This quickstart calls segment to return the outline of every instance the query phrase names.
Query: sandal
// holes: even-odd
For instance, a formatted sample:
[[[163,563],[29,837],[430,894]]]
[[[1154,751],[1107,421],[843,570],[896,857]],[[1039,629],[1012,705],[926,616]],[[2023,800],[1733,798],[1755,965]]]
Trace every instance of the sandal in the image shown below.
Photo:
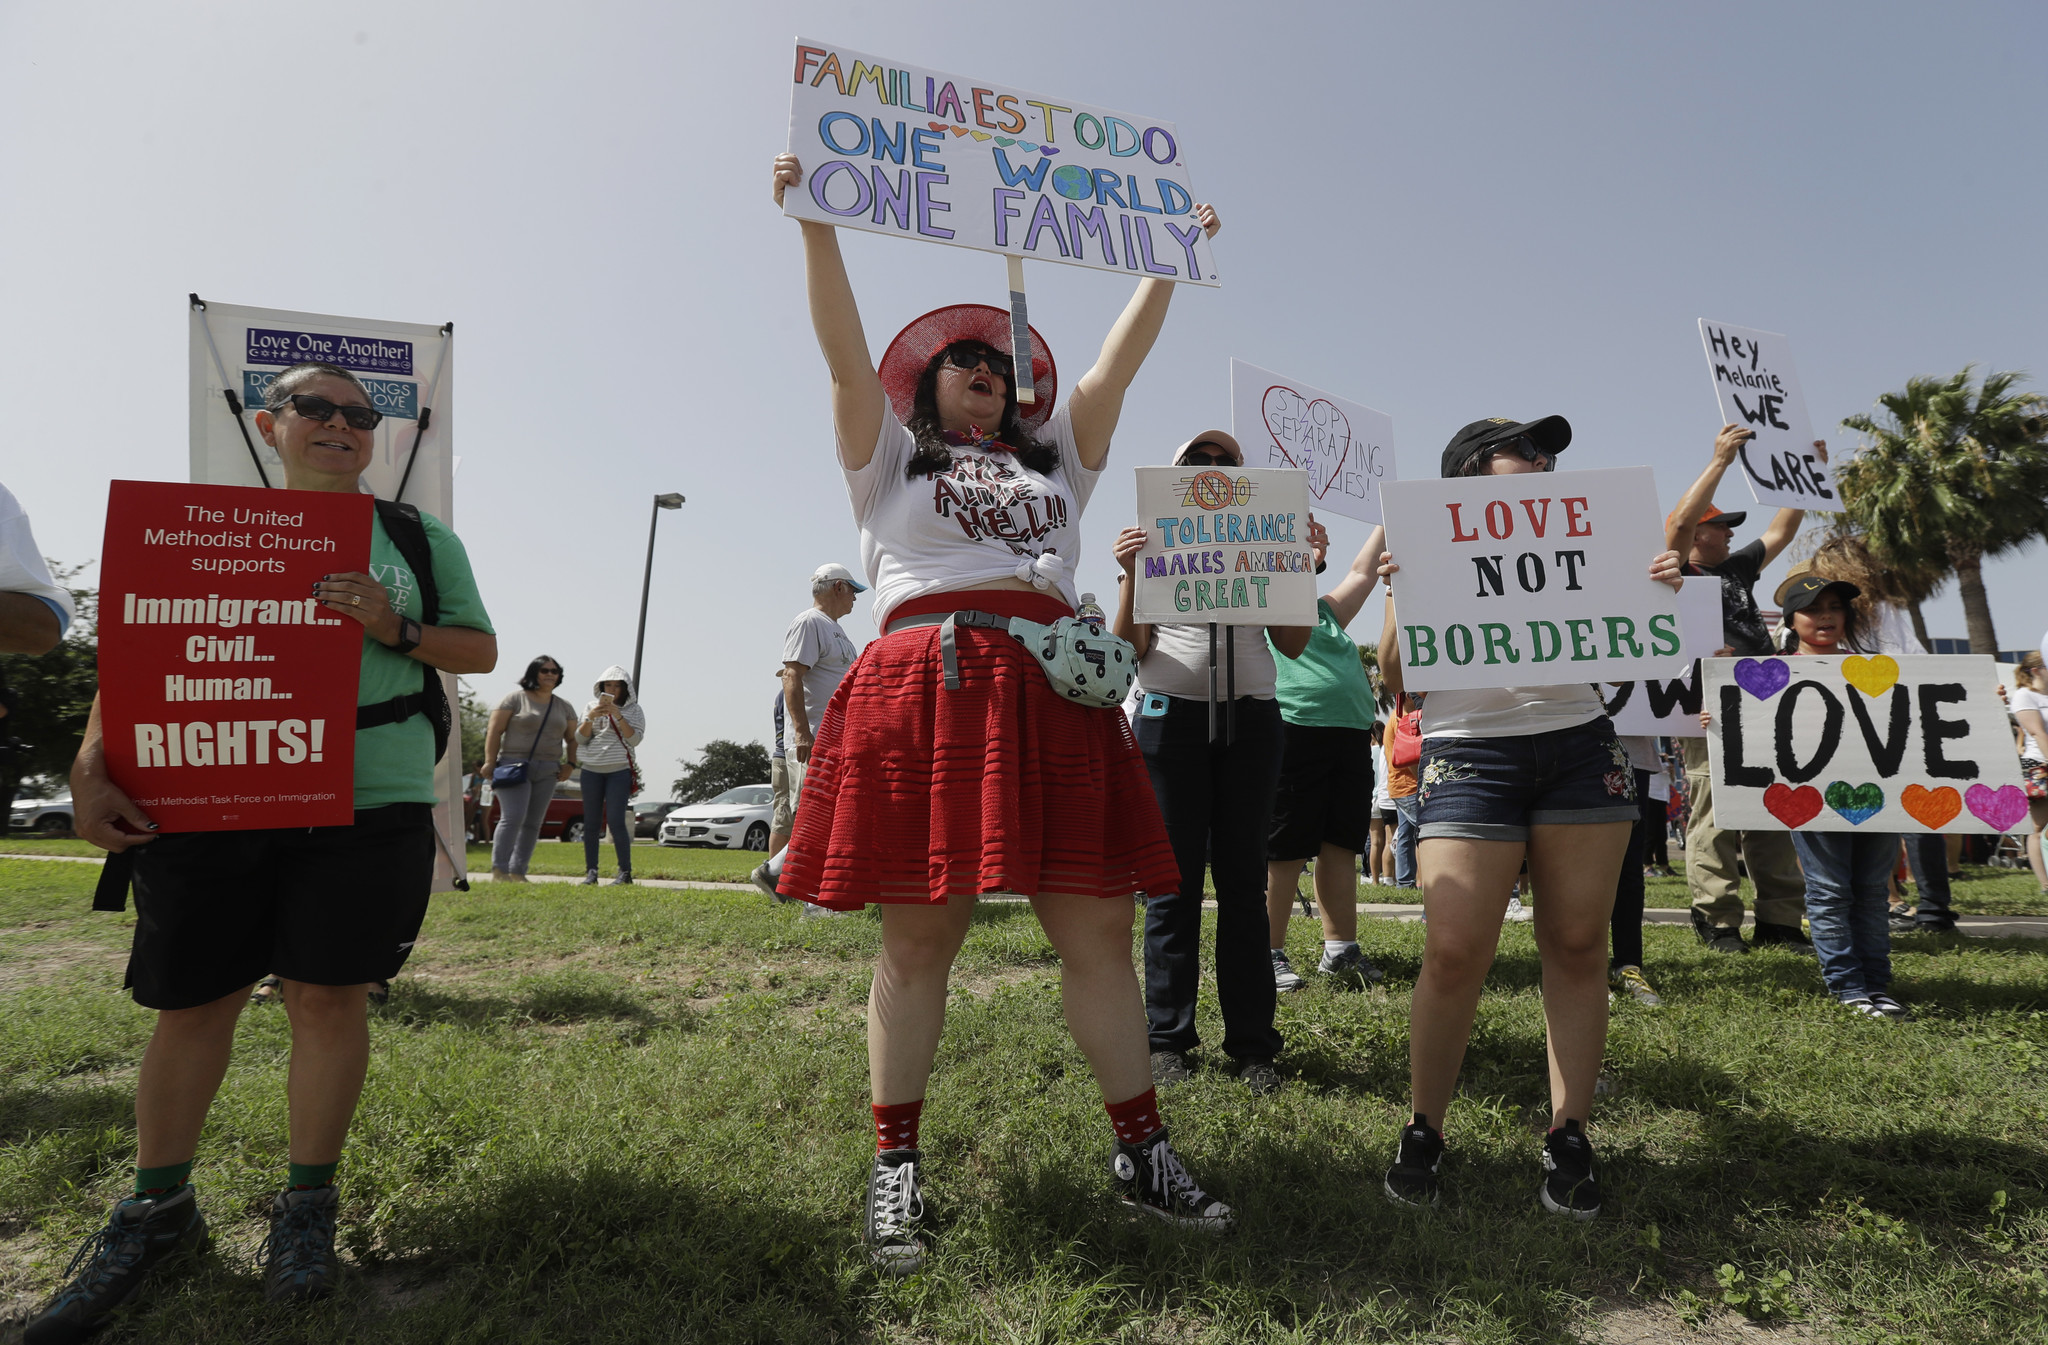
[[[251,994],[251,1003],[264,1004],[283,1002],[281,979],[275,975],[268,975],[261,979],[254,988]]]
[[[391,984],[387,981],[380,980],[369,983],[368,1000],[370,1004],[380,1006],[389,1003]]]

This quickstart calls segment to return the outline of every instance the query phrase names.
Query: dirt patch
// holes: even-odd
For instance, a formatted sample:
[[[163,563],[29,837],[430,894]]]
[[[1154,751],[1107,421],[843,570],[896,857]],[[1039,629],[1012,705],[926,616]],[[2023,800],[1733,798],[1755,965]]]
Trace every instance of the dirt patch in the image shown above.
[[[20,933],[24,930],[0,932],[0,991],[54,982],[75,973],[81,968],[89,968],[96,974],[104,972],[111,958],[119,957],[118,949],[105,943],[80,940],[55,940],[10,948],[5,941],[5,933]]]
[[[1717,1305],[1709,1308],[1697,1324],[1689,1324],[1673,1305],[1633,1303],[1599,1310],[1589,1339],[1603,1345],[1667,1345],[1671,1342],[1685,1342],[1689,1345],[1819,1345],[1831,1338],[1808,1323],[1758,1324]]]

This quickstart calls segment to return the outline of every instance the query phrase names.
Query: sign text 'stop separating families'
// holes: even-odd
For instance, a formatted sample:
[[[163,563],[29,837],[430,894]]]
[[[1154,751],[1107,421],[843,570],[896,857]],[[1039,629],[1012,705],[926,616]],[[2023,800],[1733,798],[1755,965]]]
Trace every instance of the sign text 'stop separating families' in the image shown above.
[[[804,183],[785,194],[784,211],[797,218],[1000,253],[1206,285],[1219,283],[1209,241],[1194,216],[1194,194],[1174,124],[921,67],[802,37],[794,50],[789,148],[803,165]]]
[[[1376,410],[1234,358],[1230,362],[1233,432],[1247,456],[1247,465],[1306,470],[1312,507],[1371,523],[1383,521],[1379,484],[1396,476],[1391,418]]]

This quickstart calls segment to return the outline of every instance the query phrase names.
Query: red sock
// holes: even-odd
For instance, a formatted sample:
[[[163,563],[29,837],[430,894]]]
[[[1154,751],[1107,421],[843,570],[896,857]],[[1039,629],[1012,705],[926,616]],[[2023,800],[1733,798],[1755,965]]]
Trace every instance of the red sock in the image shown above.
[[[1123,1102],[1105,1104],[1105,1108],[1112,1122],[1119,1140],[1133,1144],[1142,1143],[1163,1129],[1163,1121],[1159,1114],[1155,1088],[1149,1088],[1142,1093]]]
[[[877,1150],[917,1149],[919,1140],[919,1125],[923,1098],[908,1103],[871,1105],[877,1133]]]

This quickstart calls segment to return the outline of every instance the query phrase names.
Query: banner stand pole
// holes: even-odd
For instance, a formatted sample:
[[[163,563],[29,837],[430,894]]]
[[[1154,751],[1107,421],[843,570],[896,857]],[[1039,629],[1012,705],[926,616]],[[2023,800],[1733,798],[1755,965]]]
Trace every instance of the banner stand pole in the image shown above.
[[[1208,741],[1213,744],[1217,736],[1218,707],[1217,702],[1217,625],[1211,622],[1208,628],[1209,652]]]
[[[426,400],[422,405],[416,425],[415,440],[410,452],[396,492],[392,498],[394,502],[401,501],[412,470],[425,432],[429,426],[433,401],[437,398],[439,382],[452,340],[453,323],[449,320],[441,329],[443,341],[433,377],[428,386]]]
[[[1022,258],[1015,255],[1007,255],[1011,324],[1012,350],[1015,389],[1018,403],[1027,407],[1035,404],[1031,349]]]
[[[250,435],[244,417],[244,407],[230,385],[209,322],[202,316],[201,323],[221,385],[222,393],[234,417],[243,440],[264,487],[272,486]],[[208,307],[193,291],[188,297],[193,311],[204,314]]]

